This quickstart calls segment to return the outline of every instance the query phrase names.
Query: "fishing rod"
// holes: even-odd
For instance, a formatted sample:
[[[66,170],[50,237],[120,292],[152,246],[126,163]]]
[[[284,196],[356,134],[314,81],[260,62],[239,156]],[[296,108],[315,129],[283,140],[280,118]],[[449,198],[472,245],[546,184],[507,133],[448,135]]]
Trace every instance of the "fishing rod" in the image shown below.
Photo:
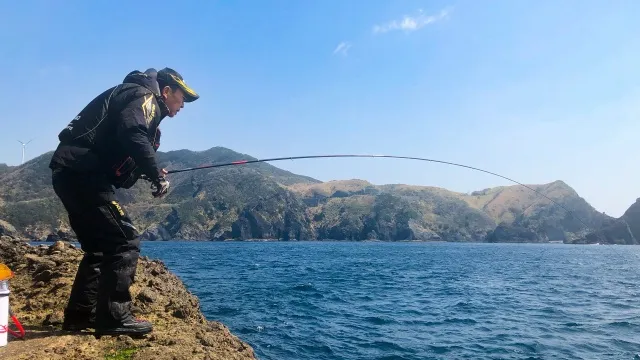
[[[537,190],[513,179],[487,170],[467,165],[446,161],[426,158],[405,156],[389,155],[363,154],[330,154],[328,155],[317,155],[295,156],[270,158],[249,160],[241,160],[223,163],[204,165],[194,167],[172,170],[168,170],[166,174],[171,174],[198,170],[202,169],[217,168],[230,166],[243,165],[255,163],[270,162],[288,160],[308,159],[329,158],[388,158],[413,160],[438,163],[466,168],[490,174],[507,180],[522,186],[542,196],[565,210],[573,217],[582,223],[587,229],[590,228],[585,222],[564,206]]]

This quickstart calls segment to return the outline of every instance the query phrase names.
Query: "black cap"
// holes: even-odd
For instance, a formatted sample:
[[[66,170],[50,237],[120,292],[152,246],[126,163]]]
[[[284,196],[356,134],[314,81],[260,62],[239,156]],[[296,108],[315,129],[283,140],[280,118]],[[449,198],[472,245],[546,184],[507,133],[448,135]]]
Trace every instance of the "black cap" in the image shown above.
[[[165,86],[172,85],[176,85],[181,88],[184,93],[185,98],[185,102],[191,102],[196,100],[200,97],[196,92],[185,83],[181,75],[176,71],[167,67],[162,69],[157,72],[157,80],[159,84],[161,89]]]

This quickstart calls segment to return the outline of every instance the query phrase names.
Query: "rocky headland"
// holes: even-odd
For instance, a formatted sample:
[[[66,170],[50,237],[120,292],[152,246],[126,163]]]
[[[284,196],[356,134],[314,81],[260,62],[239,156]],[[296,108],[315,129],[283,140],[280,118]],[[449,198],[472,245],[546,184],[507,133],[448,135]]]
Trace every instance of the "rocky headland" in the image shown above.
[[[5,263],[16,275],[10,281],[10,307],[26,330],[26,337],[22,340],[11,337],[7,346],[0,348],[0,359],[213,359],[247,360],[256,358],[252,347],[231,333],[226,326],[218,322],[207,320],[200,310],[198,298],[189,292],[179,278],[170,272],[162,262],[142,257],[138,265],[134,284],[131,289],[135,304],[134,316],[151,321],[154,325],[154,331],[142,339],[135,339],[128,336],[106,336],[96,339],[90,330],[78,334],[62,331],[63,310],[68,297],[78,264],[82,257],[82,251],[71,244],[60,241],[45,245],[33,246],[4,234],[0,239],[0,263]]]

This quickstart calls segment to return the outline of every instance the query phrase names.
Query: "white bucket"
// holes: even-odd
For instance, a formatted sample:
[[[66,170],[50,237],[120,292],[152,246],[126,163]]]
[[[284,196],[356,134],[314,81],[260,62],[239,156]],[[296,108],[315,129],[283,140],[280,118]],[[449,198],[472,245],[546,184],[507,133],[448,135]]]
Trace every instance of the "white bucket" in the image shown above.
[[[5,281],[0,281],[0,347],[6,346],[7,344],[9,320],[9,293],[10,295],[8,280],[3,280]]]

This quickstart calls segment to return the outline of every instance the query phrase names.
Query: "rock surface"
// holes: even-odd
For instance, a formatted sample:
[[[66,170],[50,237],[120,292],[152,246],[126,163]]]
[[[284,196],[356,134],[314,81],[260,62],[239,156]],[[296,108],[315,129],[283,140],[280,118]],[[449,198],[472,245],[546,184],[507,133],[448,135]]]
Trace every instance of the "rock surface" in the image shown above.
[[[7,222],[0,219],[0,236],[9,236],[14,237],[17,233],[15,227]]]
[[[11,337],[8,346],[0,348],[0,359],[225,359],[256,359],[253,349],[230,332],[223,324],[213,321],[208,321],[200,311],[198,298],[189,293],[179,278],[170,272],[162,262],[142,257],[137,268],[135,282],[131,289],[134,300],[134,316],[151,321],[154,325],[154,331],[141,339],[133,339],[127,336],[105,336],[98,340],[92,334],[93,329],[80,333],[62,332],[63,309],[68,297],[78,264],[82,256],[82,251],[67,243],[57,242],[50,246],[42,245],[34,247],[9,237],[1,237],[0,242],[0,262],[9,266],[16,275],[10,282],[10,302],[12,310],[24,326],[27,335],[23,341]]]

